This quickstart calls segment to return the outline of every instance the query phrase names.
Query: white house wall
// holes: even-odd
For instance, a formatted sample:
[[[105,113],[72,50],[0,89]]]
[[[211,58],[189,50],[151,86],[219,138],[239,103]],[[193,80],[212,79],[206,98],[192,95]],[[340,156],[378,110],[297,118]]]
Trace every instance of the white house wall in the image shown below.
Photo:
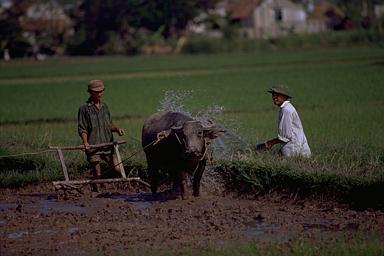
[[[254,38],[266,38],[282,36],[292,32],[300,33],[307,32],[307,28],[306,21],[307,17],[304,8],[287,0],[266,0],[261,3],[253,12],[254,25],[253,29],[249,28],[249,35]],[[282,13],[282,22],[275,21],[275,9],[281,9]]]
[[[384,4],[380,4],[382,5],[375,5],[374,8],[374,12],[376,17],[379,18],[384,17]]]

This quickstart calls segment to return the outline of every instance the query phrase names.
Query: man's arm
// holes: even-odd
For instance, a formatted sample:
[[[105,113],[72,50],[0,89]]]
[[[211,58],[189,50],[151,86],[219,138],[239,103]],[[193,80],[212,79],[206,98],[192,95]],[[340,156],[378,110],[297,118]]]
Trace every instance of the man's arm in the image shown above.
[[[290,112],[283,109],[282,110],[282,115],[280,118],[278,126],[278,135],[277,137],[267,141],[264,143],[266,149],[271,149],[274,145],[279,144],[286,143],[290,141],[292,136],[292,116]]]
[[[85,132],[84,132],[80,134],[80,136],[82,140],[83,144],[85,148],[85,149],[89,149],[90,147],[90,146],[88,142],[88,134]]]
[[[277,138],[276,138],[269,140],[263,143],[262,143],[255,145],[255,150],[258,151],[262,151],[271,149],[275,144],[277,144],[284,143],[284,142]]]
[[[265,145],[266,149],[271,149],[274,145],[284,143],[286,143],[278,138],[274,138],[274,139],[269,140],[265,142]]]
[[[116,132],[119,136],[121,136],[125,134],[125,131],[123,129],[119,128],[112,122],[111,125],[111,130],[112,132]]]
[[[89,149],[88,135],[87,130],[87,126],[88,126],[86,118],[86,110],[83,108],[85,107],[80,107],[78,113],[78,133],[81,139],[83,144],[86,149]]]

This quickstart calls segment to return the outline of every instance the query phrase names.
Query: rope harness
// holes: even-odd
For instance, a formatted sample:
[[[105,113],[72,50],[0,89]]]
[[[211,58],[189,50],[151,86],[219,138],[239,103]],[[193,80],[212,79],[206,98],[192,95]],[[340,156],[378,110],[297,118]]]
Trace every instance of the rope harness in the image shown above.
[[[136,151],[126,158],[124,159],[120,162],[113,166],[115,167],[121,164],[134,156],[138,153],[147,148],[150,146],[155,145],[160,142],[160,141],[166,137],[167,136],[159,136],[159,134],[157,135],[157,139],[154,140],[145,146],[141,149]]]
[[[50,149],[49,150],[45,150],[33,152],[26,152],[17,154],[5,155],[0,156],[0,158],[9,158],[21,156],[26,155],[34,155],[50,152],[56,151],[57,150]]]
[[[141,149],[134,152],[129,156],[113,166],[113,167],[117,167],[118,166],[124,162],[131,158],[143,150],[152,145],[155,145],[160,141],[166,137],[164,136],[157,136],[157,139],[156,139],[145,146]],[[0,156],[0,160],[2,158],[9,158],[27,155],[34,155],[51,152],[56,152],[56,150],[54,149],[48,149],[50,150],[45,150],[33,152],[26,152],[17,154],[5,155]]]
[[[192,175],[193,177],[195,173],[200,166],[200,162],[205,159],[210,148],[211,142],[208,138],[204,138],[204,151],[203,155],[199,158],[198,163],[192,173]],[[184,139],[184,137],[182,141],[181,141],[177,133],[174,133],[180,145],[185,146],[186,143]],[[212,154],[211,157],[208,157],[207,160],[211,161],[212,159]],[[182,143],[183,140],[184,144]]]

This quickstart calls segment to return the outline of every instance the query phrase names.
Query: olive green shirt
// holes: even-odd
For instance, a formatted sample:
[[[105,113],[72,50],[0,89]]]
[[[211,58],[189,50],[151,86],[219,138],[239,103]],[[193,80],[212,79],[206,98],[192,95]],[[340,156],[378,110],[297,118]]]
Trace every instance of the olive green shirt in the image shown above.
[[[88,144],[92,145],[104,143],[113,142],[112,127],[112,122],[110,113],[107,105],[102,102],[99,110],[94,103],[88,98],[88,101],[80,106],[78,113],[78,132],[81,137],[81,133],[87,133],[88,139]],[[111,152],[110,148],[106,149],[88,151],[87,154],[104,153],[110,154]]]

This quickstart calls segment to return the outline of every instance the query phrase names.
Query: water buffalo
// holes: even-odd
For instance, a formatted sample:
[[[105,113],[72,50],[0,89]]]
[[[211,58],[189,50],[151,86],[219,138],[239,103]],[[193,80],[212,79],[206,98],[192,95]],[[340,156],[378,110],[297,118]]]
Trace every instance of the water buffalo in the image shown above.
[[[158,112],[153,114],[145,120],[142,131],[142,145],[146,155],[152,193],[156,194],[158,186],[158,171],[161,170],[170,174],[173,179],[174,189],[179,187],[182,199],[188,198],[187,181],[188,175],[191,175],[193,179],[193,196],[199,196],[200,186],[200,181],[206,165],[207,160],[212,156],[211,144],[211,140],[224,133],[211,123],[208,125],[203,125],[201,121],[197,121],[190,117],[180,112]]]

